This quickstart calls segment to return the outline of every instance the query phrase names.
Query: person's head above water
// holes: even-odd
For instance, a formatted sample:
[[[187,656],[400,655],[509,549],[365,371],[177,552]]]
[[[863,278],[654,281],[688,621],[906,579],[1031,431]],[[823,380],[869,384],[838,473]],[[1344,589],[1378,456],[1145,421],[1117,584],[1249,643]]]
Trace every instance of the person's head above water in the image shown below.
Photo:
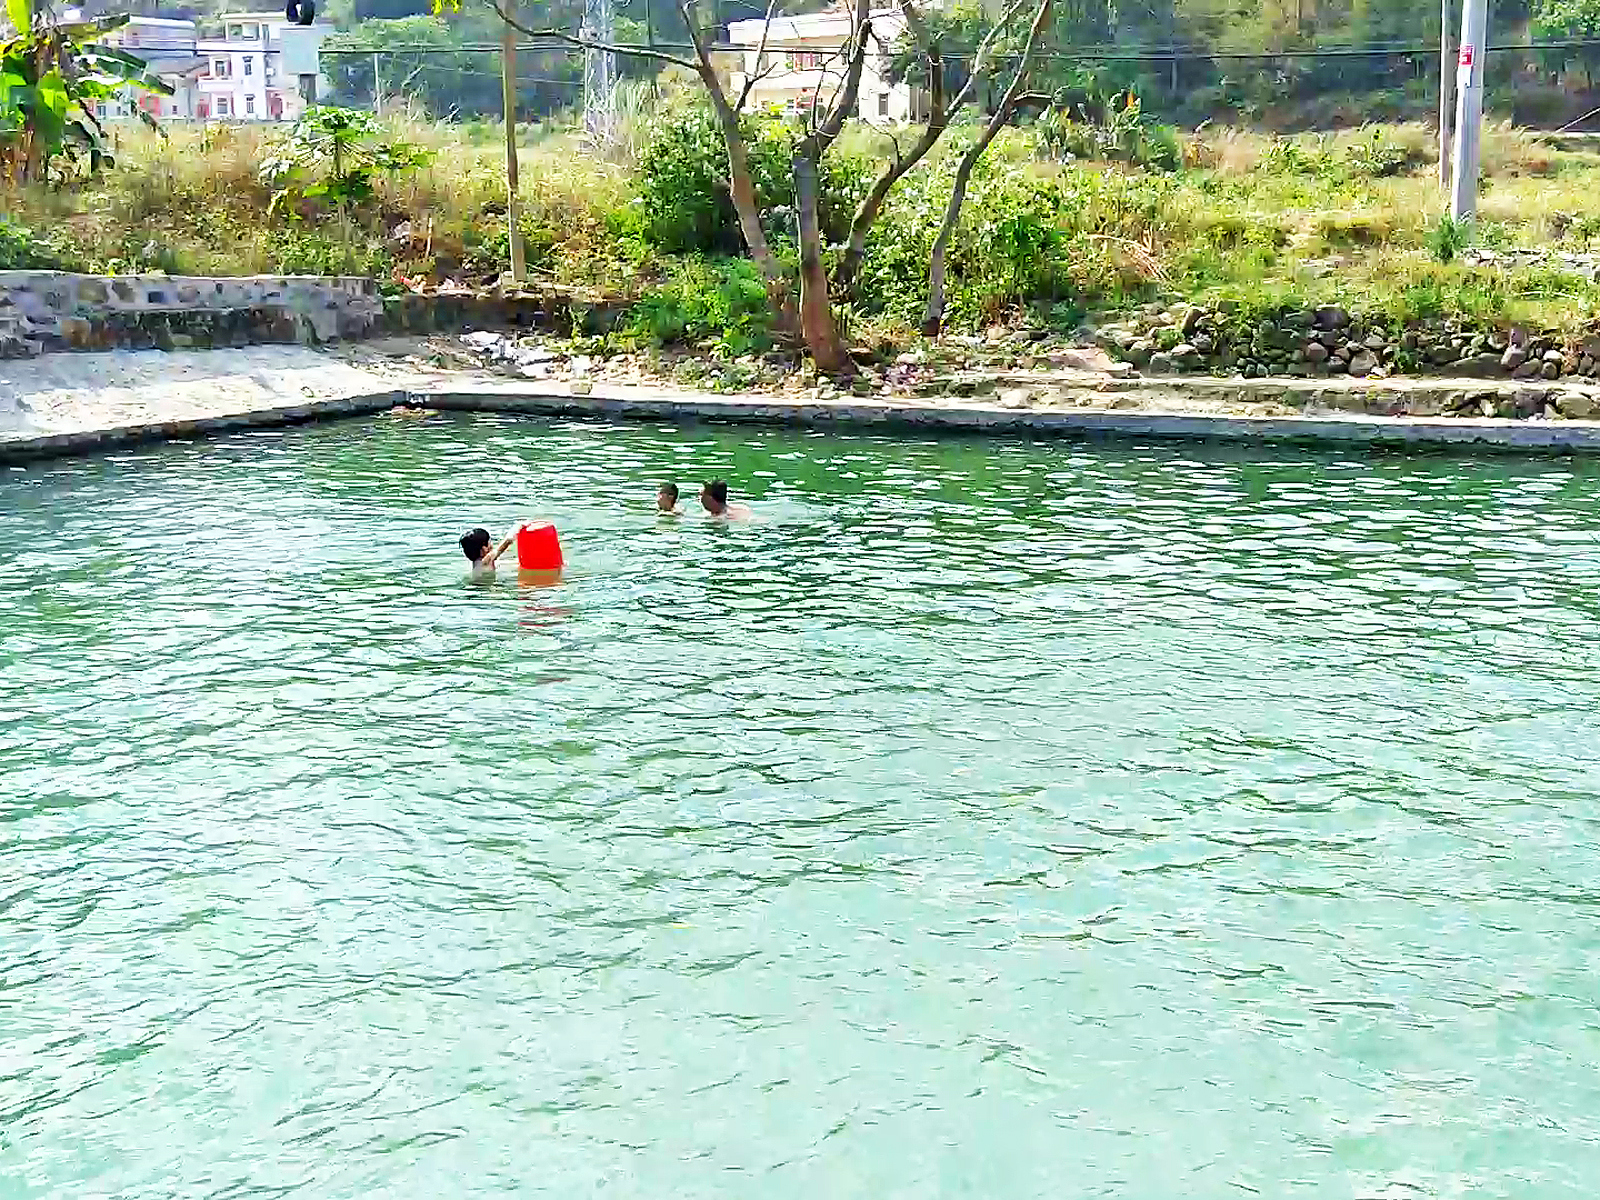
[[[721,480],[714,480],[705,483],[701,495],[701,501],[704,508],[714,514],[719,514],[727,510],[728,504],[728,486],[726,482]]]
[[[663,512],[670,512],[674,510],[678,502],[680,494],[678,486],[674,483],[665,483],[659,487],[657,501],[659,510]]]
[[[492,538],[486,529],[479,527],[472,530],[460,538],[460,545],[465,555],[471,562],[476,563],[484,556],[491,546]]]

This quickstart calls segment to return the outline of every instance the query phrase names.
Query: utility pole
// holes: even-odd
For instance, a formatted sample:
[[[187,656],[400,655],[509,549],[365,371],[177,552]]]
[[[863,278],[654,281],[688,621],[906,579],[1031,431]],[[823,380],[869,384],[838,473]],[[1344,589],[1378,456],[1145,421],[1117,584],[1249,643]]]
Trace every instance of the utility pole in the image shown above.
[[[1447,193],[1451,184],[1450,123],[1453,95],[1452,91],[1453,69],[1455,58],[1452,52],[1451,30],[1452,16],[1451,0],[1441,0],[1440,62],[1439,101],[1438,117],[1439,125],[1439,179],[1441,191]]]
[[[1453,218],[1458,221],[1469,219],[1475,214],[1480,170],[1480,150],[1486,46],[1488,29],[1487,0],[1463,0],[1461,40],[1457,73],[1456,147],[1451,192],[1451,210]]]
[[[507,215],[510,255],[510,274],[513,281],[520,282],[526,275],[520,221],[518,158],[516,139],[516,29],[508,20],[503,23],[502,52],[502,94],[506,152],[506,166],[508,186]],[[515,0],[506,0],[506,15],[516,14]]]

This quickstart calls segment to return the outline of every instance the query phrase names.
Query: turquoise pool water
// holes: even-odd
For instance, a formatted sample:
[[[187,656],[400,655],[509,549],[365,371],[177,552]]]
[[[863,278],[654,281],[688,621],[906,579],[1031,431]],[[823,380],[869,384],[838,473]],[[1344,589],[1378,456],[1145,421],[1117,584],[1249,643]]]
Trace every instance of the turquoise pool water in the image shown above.
[[[970,440],[917,441],[729,429],[390,418],[5,471],[0,489],[0,1189],[4,1197],[1579,1197],[1600,1178],[1600,477],[1573,462],[1378,458]],[[467,525],[555,518],[572,566],[560,587],[467,586],[454,540]],[[655,485],[725,473],[765,518],[746,527],[652,518]]]

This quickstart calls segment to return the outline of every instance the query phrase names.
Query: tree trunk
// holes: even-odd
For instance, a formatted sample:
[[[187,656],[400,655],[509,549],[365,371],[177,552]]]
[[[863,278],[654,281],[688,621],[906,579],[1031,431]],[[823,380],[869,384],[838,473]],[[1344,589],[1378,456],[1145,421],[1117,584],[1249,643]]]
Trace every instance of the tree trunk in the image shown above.
[[[886,166],[855,211],[844,255],[836,276],[840,289],[852,292],[866,252],[866,241],[893,186],[929,153],[947,128],[951,114],[944,101],[942,85],[942,69],[936,66],[933,107],[923,132],[908,154]]]
[[[792,161],[799,241],[800,317],[802,335],[819,371],[831,376],[854,376],[858,369],[842,339],[831,308],[828,277],[823,264],[818,204],[820,148],[814,135],[800,140]]]
[[[742,235],[751,256],[770,283],[784,280],[783,271],[771,249],[760,221],[759,204],[749,165],[748,153],[738,117],[723,95],[720,84],[714,77],[704,81],[725,140],[728,157],[730,193]]]
[[[1051,18],[1053,0],[1039,0],[1039,6],[1034,16],[1020,60],[996,110],[973,145],[959,163],[944,219],[930,255],[928,297],[921,329],[924,336],[935,337],[941,334],[945,303],[946,262],[949,242],[958,224],[972,170],[987,148],[1010,118],[1023,91],[1035,54]]]
[[[946,262],[949,243],[959,220],[971,174],[978,160],[995,135],[988,128],[963,157],[958,166],[946,212],[930,256],[928,295],[921,331],[925,336],[936,337],[941,335],[945,301]]]

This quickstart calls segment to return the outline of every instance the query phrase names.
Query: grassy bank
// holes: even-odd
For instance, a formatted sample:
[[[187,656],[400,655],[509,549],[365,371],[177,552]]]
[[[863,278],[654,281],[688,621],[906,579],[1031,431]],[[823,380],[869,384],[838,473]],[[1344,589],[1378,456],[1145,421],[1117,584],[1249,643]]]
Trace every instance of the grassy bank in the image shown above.
[[[1089,130],[1008,130],[978,173],[953,261],[952,319],[958,331],[1028,323],[1066,329],[1112,318],[1154,301],[1226,302],[1249,309],[1339,303],[1395,324],[1434,318],[1574,329],[1591,319],[1600,297],[1580,257],[1600,245],[1600,156],[1557,151],[1505,126],[1487,136],[1485,192],[1471,244],[1500,253],[1500,262],[1465,261],[1461,232],[1442,226],[1431,133],[1416,125],[1290,139],[1213,129],[1174,141],[1175,170],[1148,164],[1164,155],[1127,138],[1115,144]],[[269,214],[272,191],[260,178],[273,134],[259,127],[173,128],[166,139],[127,130],[118,168],[93,181],[0,196],[9,226],[0,226],[0,266],[48,266],[110,273],[363,273],[384,279],[490,281],[506,258],[503,169],[494,130],[402,120],[392,132],[433,155],[422,169],[378,180],[377,198],[345,223],[315,209]],[[759,288],[736,258],[737,236],[716,190],[717,147],[677,120],[637,132],[632,150],[609,160],[591,155],[568,133],[530,137],[523,150],[524,230],[536,278],[631,302],[636,313],[623,334],[639,341],[709,341],[734,354],[760,344],[765,325]],[[894,340],[908,337],[923,298],[923,273],[956,154],[971,133],[958,128],[934,158],[898,188],[873,238],[860,292],[844,309],[852,331]],[[827,203],[838,220],[865,185],[881,148],[870,130],[856,129],[835,161]],[[783,238],[783,133],[763,134],[775,234]]]

